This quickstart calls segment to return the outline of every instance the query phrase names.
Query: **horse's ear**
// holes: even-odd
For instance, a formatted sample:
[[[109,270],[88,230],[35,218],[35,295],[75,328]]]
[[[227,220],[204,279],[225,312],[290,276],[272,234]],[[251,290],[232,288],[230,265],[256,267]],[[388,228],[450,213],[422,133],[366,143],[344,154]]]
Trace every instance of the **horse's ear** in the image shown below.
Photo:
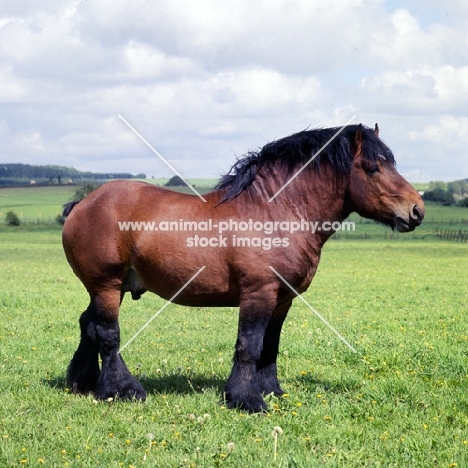
[[[377,137],[379,136],[379,127],[377,123],[376,122],[374,132]]]

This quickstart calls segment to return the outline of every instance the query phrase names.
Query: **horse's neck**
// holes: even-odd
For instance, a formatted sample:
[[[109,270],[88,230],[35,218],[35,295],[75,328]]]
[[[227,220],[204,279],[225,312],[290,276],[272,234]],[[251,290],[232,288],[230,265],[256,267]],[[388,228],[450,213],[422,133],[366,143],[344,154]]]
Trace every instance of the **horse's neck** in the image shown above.
[[[320,171],[306,168],[303,172],[293,179],[294,173],[287,178],[275,177],[270,174],[259,174],[256,180],[257,193],[262,192],[264,197],[274,198],[276,202],[285,205],[295,212],[297,216],[310,221],[323,222],[343,221],[349,214],[345,203],[346,183],[345,177],[336,175],[335,171],[324,165]]]
[[[346,210],[345,196],[346,190],[345,179],[341,176],[337,176],[335,172],[331,173],[324,171],[318,173],[314,171],[310,171],[311,177],[303,191],[306,192],[308,216],[316,216],[318,221],[343,221],[349,214]]]

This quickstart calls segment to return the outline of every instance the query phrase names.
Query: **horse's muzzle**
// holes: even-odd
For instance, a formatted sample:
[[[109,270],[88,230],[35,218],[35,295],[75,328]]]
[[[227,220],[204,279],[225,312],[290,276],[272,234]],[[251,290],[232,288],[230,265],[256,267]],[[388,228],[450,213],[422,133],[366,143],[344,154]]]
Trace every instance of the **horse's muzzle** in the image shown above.
[[[410,232],[412,231],[421,224],[424,218],[424,207],[414,204],[411,209],[408,215],[408,218],[406,219],[400,216],[395,216],[395,227],[398,232]]]

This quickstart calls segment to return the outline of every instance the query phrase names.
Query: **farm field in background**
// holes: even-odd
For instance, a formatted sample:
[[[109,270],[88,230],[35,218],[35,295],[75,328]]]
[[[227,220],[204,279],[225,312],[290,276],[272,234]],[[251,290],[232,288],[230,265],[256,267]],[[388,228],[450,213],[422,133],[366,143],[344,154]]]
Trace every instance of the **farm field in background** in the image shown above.
[[[61,214],[63,204],[72,199],[75,192],[79,186],[77,185],[53,185],[51,186],[29,186],[5,188],[0,188],[0,224],[3,223],[6,211],[12,210],[22,219],[26,218],[30,222],[47,222],[48,219],[55,219],[56,215]],[[200,193],[205,193],[217,182],[210,179],[190,179],[189,182],[196,184],[199,189]],[[170,179],[146,179],[144,182],[157,184],[162,186]],[[190,193],[194,193],[187,187],[182,187],[178,190]]]
[[[20,220],[25,220],[29,224],[49,224],[54,228],[56,216],[61,213],[63,204],[72,199],[77,186],[53,186],[49,187],[21,187],[0,189],[0,229],[4,228],[5,214],[11,209],[19,216]],[[432,205],[427,203],[425,220],[422,226],[413,233],[402,235],[374,222],[362,218],[356,214],[352,214],[349,219],[355,222],[356,228],[354,232],[340,232],[335,235],[336,239],[387,238],[406,240],[425,237],[430,237],[435,234],[437,229],[443,229],[468,231],[468,209],[464,207]],[[198,189],[202,195],[211,189],[206,184],[211,181],[212,185],[216,182],[210,179],[190,179],[191,183],[199,184]],[[148,179],[147,182],[165,183],[168,179]],[[187,193],[193,193],[188,187],[176,188]],[[57,224],[56,228],[61,229]]]
[[[87,305],[87,293],[64,259],[60,225],[30,225],[0,228],[0,363],[2,375],[0,387],[0,466],[139,467],[204,467],[219,466],[332,467],[395,466],[428,467],[468,466],[468,370],[466,313],[468,304],[468,244],[442,241],[420,233],[432,230],[431,217],[452,225],[468,217],[467,208],[427,206],[426,220],[413,239],[412,233],[392,238],[345,239],[344,235],[325,244],[318,273],[304,297],[359,350],[355,355],[297,299],[284,326],[278,363],[280,380],[288,396],[268,399],[269,413],[260,416],[224,409],[221,392],[230,370],[237,328],[237,308],[189,308],[171,304],[123,353],[131,371],[140,378],[149,395],[146,403],[95,403],[92,396],[78,397],[70,394],[64,383],[66,367],[79,341],[78,318]],[[149,292],[136,302],[127,295],[120,312],[123,344],[166,302]],[[57,193],[52,186],[42,193],[36,188],[8,202],[46,212],[46,206],[59,208],[75,191]],[[277,425],[284,430],[278,438],[278,455],[274,460],[272,430]],[[357,219],[356,234],[362,226],[381,230],[380,226]],[[0,211],[5,212],[6,199],[0,189]]]
[[[35,187],[27,187],[0,188],[0,220],[3,224],[6,212],[13,210],[21,219],[28,218],[32,220],[54,218],[62,211],[63,204],[71,199],[77,186],[65,186]]]

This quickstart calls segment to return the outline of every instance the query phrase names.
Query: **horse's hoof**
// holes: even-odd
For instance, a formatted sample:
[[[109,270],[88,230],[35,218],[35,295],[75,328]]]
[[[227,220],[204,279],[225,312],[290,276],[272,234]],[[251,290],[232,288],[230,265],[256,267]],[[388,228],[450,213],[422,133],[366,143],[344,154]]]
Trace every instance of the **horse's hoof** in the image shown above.
[[[110,398],[122,400],[142,401],[146,401],[146,393],[142,386],[138,382],[134,381],[129,383],[126,385],[117,385],[113,388],[106,387],[98,389],[96,393],[96,400],[107,400]]]
[[[273,396],[277,398],[281,397],[287,393],[283,391],[275,391],[271,390],[273,391],[266,391],[262,392],[262,394],[264,397],[269,396]]]
[[[278,385],[273,385],[275,386],[268,387],[264,387],[262,390],[262,395],[268,395],[272,394],[276,397],[278,397],[283,396],[286,392]]]
[[[232,397],[227,397],[226,403],[228,408],[233,409],[241,409],[247,411],[251,413],[258,413],[263,412],[267,410],[267,406],[265,402],[260,394],[253,394],[246,397],[239,396],[238,398]]]
[[[97,381],[98,377],[96,376],[95,378],[91,378],[73,379],[74,380],[67,379],[66,383],[66,387],[71,390],[72,393],[76,395],[84,395],[95,392],[97,385]]]

